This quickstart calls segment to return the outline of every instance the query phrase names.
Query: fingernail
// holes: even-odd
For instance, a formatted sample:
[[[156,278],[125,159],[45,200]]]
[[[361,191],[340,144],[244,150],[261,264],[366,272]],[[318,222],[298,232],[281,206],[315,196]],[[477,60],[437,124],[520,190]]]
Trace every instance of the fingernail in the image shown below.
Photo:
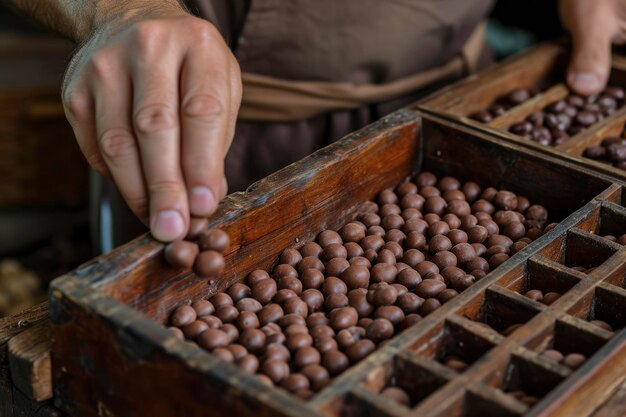
[[[190,207],[192,214],[199,216],[206,215],[210,213],[214,208],[215,202],[215,198],[213,192],[209,188],[205,187],[195,187],[191,189],[190,198]]]
[[[168,242],[169,241],[173,241],[184,233],[184,222],[180,213],[174,210],[167,210],[159,213],[155,218],[154,223],[151,229],[154,237],[159,240]]]
[[[600,78],[597,74],[588,72],[582,72],[580,73],[575,73],[572,77],[572,86],[577,90],[583,93],[591,94],[596,92],[602,88],[602,84]]]

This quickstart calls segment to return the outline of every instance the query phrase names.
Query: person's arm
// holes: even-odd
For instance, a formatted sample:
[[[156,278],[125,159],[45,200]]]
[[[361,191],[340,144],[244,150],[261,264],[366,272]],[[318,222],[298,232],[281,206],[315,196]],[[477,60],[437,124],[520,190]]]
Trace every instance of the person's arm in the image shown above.
[[[594,95],[599,93],[606,85],[609,76],[611,61],[611,43],[623,43],[626,39],[626,0],[559,0],[559,6],[561,19],[564,26],[571,34],[573,47],[572,55],[568,69],[567,81],[571,88],[582,95]]]
[[[224,169],[224,159],[234,134],[236,118],[241,98],[241,82],[238,64],[216,28],[208,22],[190,15],[174,0],[129,1],[109,0],[10,0],[13,6],[27,13],[56,30],[82,43],[67,69],[63,89],[64,107],[81,149],[91,166],[103,175],[111,176],[133,212],[149,226],[156,239],[170,241],[184,237],[188,228],[190,215],[204,216],[212,213],[227,191]]]

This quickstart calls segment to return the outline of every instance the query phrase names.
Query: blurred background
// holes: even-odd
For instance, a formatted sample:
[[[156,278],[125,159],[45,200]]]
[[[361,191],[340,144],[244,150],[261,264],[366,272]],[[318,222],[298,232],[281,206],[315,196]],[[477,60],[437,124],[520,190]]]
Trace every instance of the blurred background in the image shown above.
[[[98,248],[91,233],[89,203],[90,181],[89,169],[75,142],[72,131],[65,119],[60,99],[60,89],[64,70],[72,54],[73,44],[47,31],[28,19],[17,15],[5,6],[0,6],[0,317],[18,312],[45,299],[47,286],[51,280],[76,267],[97,254]],[[496,57],[501,59],[544,39],[560,36],[562,32],[557,16],[556,1],[534,0],[522,2],[510,0],[497,1],[488,24],[488,42]]]
[[[16,15],[5,6],[0,7],[0,316],[15,313],[45,298],[47,285],[50,280],[77,266],[91,256],[87,212],[88,214],[89,170],[75,142],[72,131],[64,117],[60,99],[60,87],[64,70],[74,47],[72,43],[44,30],[28,20]]]

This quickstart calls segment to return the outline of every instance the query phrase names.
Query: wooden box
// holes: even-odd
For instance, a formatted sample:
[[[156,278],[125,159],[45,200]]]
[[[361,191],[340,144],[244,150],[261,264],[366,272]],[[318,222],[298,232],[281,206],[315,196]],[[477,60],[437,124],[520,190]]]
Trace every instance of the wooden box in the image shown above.
[[[163,263],[162,245],[144,236],[53,281],[50,292],[50,315],[52,322],[52,361],[56,405],[73,415],[88,416],[340,416],[587,416],[607,398],[622,379],[626,363],[626,332],[608,332],[587,321],[602,318],[618,330],[626,326],[626,249],[601,236],[626,232],[626,197],[622,184],[604,175],[512,142],[504,142],[438,117],[423,117],[412,111],[400,111],[257,183],[248,192],[230,195],[210,222],[228,231],[234,244],[227,254],[224,281],[203,280],[186,271],[174,269]],[[189,342],[179,341],[164,326],[173,308],[182,302],[198,299],[243,279],[254,268],[270,268],[285,247],[298,247],[326,228],[336,228],[357,215],[356,206],[422,169],[511,190],[545,206],[560,224],[469,288],[339,376],[307,402],[271,386]],[[538,355],[545,346],[581,351],[591,357],[575,373]],[[410,409],[376,395],[386,383],[394,383],[409,391],[415,406]],[[451,349],[473,363],[465,372],[454,372],[436,361]],[[531,288],[561,292],[565,295],[549,307],[520,295]],[[506,392],[520,389],[542,399],[532,409]],[[524,324],[507,337],[498,332],[516,322]],[[570,268],[578,264],[599,266],[589,274]],[[481,326],[479,320],[490,324],[492,329]]]
[[[517,122],[523,121],[527,116],[568,95],[569,90],[564,83],[566,66],[568,62],[568,49],[559,42],[546,42],[512,57],[483,72],[469,77],[440,90],[418,103],[417,108],[426,112],[443,116],[509,141],[540,150],[568,161],[580,164],[622,179],[626,179],[626,172],[609,164],[583,157],[583,152],[588,146],[597,145],[607,136],[620,136],[626,122],[626,106],[623,106],[610,116],[596,123],[557,146],[544,146],[508,131],[509,127]],[[540,89],[539,93],[529,100],[509,110],[485,124],[470,118],[475,113],[486,108],[515,88]],[[622,55],[615,54],[613,58],[609,84],[626,88],[626,58]]]

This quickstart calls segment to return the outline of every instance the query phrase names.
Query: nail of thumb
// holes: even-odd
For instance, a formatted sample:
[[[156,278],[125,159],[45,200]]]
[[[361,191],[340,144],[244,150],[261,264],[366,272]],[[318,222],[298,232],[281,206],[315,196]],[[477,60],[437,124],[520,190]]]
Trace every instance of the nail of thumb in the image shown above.
[[[570,86],[576,91],[581,94],[587,95],[591,95],[596,94],[602,89],[602,82],[601,78],[598,74],[591,72],[575,72],[570,77]]]

